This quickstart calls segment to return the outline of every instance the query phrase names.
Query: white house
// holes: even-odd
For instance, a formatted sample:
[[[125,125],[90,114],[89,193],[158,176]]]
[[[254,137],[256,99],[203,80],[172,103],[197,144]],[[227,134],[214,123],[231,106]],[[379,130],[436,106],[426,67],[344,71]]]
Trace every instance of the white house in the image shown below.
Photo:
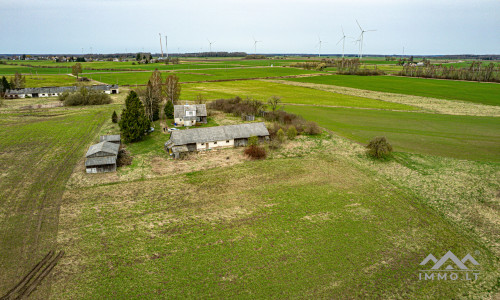
[[[205,104],[197,104],[193,105],[174,105],[174,122],[176,126],[187,126],[187,127],[196,125],[197,122],[202,123],[207,123],[207,112]]]
[[[35,88],[13,89],[7,90],[5,94],[5,98],[13,99],[14,98],[24,98],[28,96],[33,98],[42,97],[54,97],[59,95],[65,92],[73,92],[77,91],[80,87],[72,86],[65,87],[45,87]],[[107,94],[119,94],[119,85],[93,85],[86,88],[95,90],[102,91]]]

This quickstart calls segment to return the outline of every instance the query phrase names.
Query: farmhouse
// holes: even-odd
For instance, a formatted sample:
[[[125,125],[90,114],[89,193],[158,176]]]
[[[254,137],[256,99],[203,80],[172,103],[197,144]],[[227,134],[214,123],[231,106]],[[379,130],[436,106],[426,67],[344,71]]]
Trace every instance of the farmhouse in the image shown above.
[[[5,98],[13,99],[14,98],[20,98],[31,97],[35,98],[40,97],[52,97],[57,96],[65,92],[76,92],[79,87],[73,86],[68,86],[66,87],[45,87],[35,88],[13,89],[7,90],[5,94]],[[119,85],[94,85],[92,86],[88,86],[87,88],[99,91],[102,91],[107,94],[119,94]]]
[[[259,123],[250,123],[244,124],[213,127],[198,128],[192,129],[173,131],[171,135],[170,140],[165,143],[165,149],[173,158],[178,158],[189,152],[203,151],[217,148],[228,147],[246,146],[248,142],[248,138],[252,136],[257,136],[261,140],[269,140],[269,133],[263,122]]]
[[[109,172],[116,171],[117,163],[116,165],[120,145],[119,144],[106,141],[99,142],[101,143],[91,145],[86,154],[86,158],[85,165],[87,173],[96,173]]]
[[[197,104],[193,105],[174,105],[174,122],[176,126],[194,126],[197,122],[202,123],[207,123],[207,112],[205,104]]]

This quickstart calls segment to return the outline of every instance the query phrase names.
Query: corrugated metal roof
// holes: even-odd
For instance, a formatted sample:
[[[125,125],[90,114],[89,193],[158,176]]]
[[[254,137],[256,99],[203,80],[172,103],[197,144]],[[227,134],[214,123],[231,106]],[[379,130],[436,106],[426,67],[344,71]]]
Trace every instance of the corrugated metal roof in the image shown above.
[[[85,162],[85,166],[87,167],[92,166],[98,166],[103,165],[116,164],[116,156],[105,156],[103,157],[87,158]]]
[[[207,116],[206,104],[196,104],[194,105],[174,105],[174,118],[182,118],[186,117],[186,111],[194,111],[196,112],[196,116]]]
[[[64,87],[47,87],[31,88],[17,89],[7,90],[6,94],[16,95],[21,94],[34,94],[32,93],[47,94],[69,92],[73,92],[77,91],[80,87],[72,86],[68,86]],[[117,85],[94,85],[92,86],[86,86],[86,88],[102,91],[108,91],[112,89],[117,89],[120,87]]]
[[[232,125],[213,127],[198,128],[174,131],[172,133],[169,141],[165,145],[169,147],[189,144],[192,143],[202,143],[214,141],[231,140],[229,139],[247,138],[253,136],[269,136],[268,130],[263,122],[257,123],[249,123],[236,125]]]
[[[119,135],[102,135],[104,136],[100,136],[100,142],[106,141],[111,142],[120,142],[121,140],[121,136]]]
[[[90,146],[86,154],[86,158],[87,157],[101,151],[107,153],[111,155],[118,155],[118,153],[120,145],[115,143],[105,141],[94,145]]]

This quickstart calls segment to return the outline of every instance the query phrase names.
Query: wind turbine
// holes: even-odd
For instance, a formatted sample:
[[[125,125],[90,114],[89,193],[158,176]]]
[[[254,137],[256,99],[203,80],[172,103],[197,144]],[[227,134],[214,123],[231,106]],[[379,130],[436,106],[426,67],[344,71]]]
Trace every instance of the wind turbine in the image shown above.
[[[319,49],[318,50],[318,57],[322,56],[321,55],[321,51],[322,41],[319,35],[318,36],[318,41],[319,41],[317,45]]]
[[[159,33],[160,43],[161,51],[161,55],[163,58],[163,52],[162,43],[161,36],[162,38],[161,33]]]
[[[346,37],[347,37],[344,32],[343,29],[342,25],[341,27],[343,36],[342,37],[337,43],[337,46],[342,40],[342,50],[343,48],[342,54],[342,58],[344,58],[345,41]]]
[[[256,56],[256,51],[257,43],[261,42],[263,41],[258,41],[254,38],[256,37],[253,37],[254,43],[254,53]]]
[[[359,40],[360,44],[360,52],[359,58],[362,59],[363,42],[364,34],[366,32],[377,31],[375,30],[364,30],[360,25],[358,21],[356,19],[356,22],[358,26],[359,27],[361,32]]]
[[[207,40],[209,43],[209,52],[213,52],[212,51],[211,47],[213,43],[216,43],[214,42],[213,42],[208,39]]]

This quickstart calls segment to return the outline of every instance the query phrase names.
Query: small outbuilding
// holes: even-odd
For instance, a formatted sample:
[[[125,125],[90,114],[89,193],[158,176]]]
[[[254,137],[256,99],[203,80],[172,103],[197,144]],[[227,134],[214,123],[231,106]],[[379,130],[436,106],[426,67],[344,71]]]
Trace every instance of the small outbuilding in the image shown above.
[[[194,105],[174,105],[174,121],[177,126],[187,126],[187,127],[196,125],[196,123],[207,123],[207,110],[205,104],[196,104]]]
[[[100,142],[101,142],[105,141],[114,143],[119,144],[121,144],[121,136],[119,135],[104,135],[100,136]]]
[[[246,146],[248,143],[248,138],[252,136],[258,137],[260,141],[269,140],[269,133],[264,123],[260,122],[258,123],[250,123],[242,124],[200,128],[173,131],[171,135],[170,140],[165,143],[165,149],[173,158],[178,158],[189,152],[203,151],[217,148]]]
[[[86,158],[85,165],[87,173],[96,173],[111,172],[116,171],[117,163],[117,159],[120,146],[119,144],[106,141],[104,141],[97,144],[91,145],[86,154]]]

